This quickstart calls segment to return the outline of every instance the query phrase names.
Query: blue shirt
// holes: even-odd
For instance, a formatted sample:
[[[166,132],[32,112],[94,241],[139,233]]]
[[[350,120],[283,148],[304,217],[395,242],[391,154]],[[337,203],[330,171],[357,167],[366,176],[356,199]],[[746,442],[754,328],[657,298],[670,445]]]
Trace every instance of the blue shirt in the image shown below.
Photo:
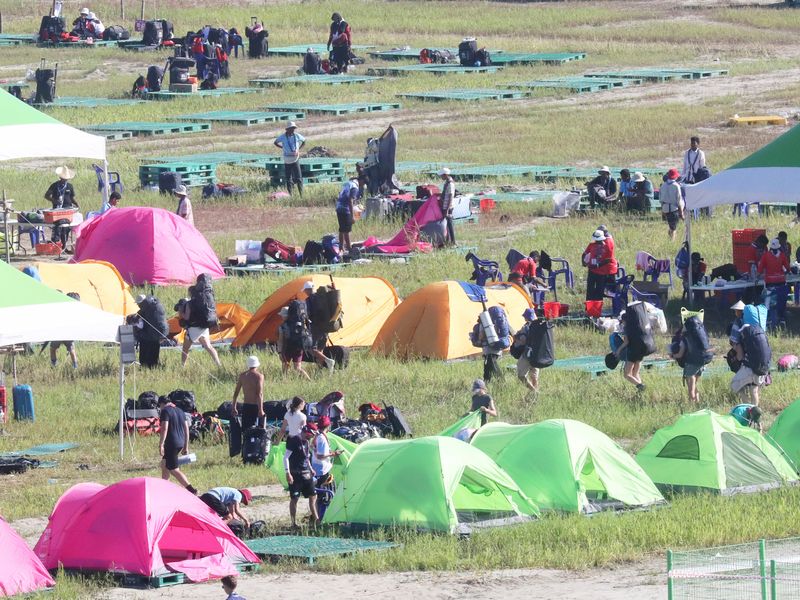
[[[741,425],[746,426],[750,426],[750,420],[749,415],[750,409],[755,405],[749,404],[739,404],[730,411],[730,415],[734,417]]]
[[[732,324],[729,339],[732,344],[737,344],[741,343],[741,330],[744,324],[742,318],[736,318]]]
[[[356,180],[349,180],[344,184],[340,193],[337,199],[336,208],[336,212],[346,213],[350,213],[350,200],[356,201],[360,194],[359,186]]]
[[[242,500],[242,494],[236,489],[228,487],[217,487],[211,489],[208,493],[220,500],[222,504],[227,506],[236,503],[240,503]]]
[[[300,134],[295,132],[292,136],[285,133],[279,136],[275,141],[281,144],[284,158],[289,158],[291,163],[295,161],[295,154],[306,139]]]
[[[632,196],[632,181],[627,181],[621,180],[619,184],[619,189],[622,196],[626,198]]]
[[[103,214],[109,210],[110,210],[114,207],[107,202],[104,202],[101,207],[100,214]]]

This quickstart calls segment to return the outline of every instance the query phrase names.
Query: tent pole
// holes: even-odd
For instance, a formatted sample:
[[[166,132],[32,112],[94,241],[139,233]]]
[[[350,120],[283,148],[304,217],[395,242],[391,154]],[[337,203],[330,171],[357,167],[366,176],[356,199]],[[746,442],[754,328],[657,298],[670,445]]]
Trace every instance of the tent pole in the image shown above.
[[[4,234],[5,256],[5,261],[10,264],[10,254],[11,244],[13,240],[9,240],[9,225],[8,221],[11,215],[10,204],[6,199],[6,192],[3,188],[2,197],[3,220]]]
[[[105,158],[104,158],[103,169],[104,184],[103,187],[103,202],[108,203],[110,193],[109,188],[108,162]]]

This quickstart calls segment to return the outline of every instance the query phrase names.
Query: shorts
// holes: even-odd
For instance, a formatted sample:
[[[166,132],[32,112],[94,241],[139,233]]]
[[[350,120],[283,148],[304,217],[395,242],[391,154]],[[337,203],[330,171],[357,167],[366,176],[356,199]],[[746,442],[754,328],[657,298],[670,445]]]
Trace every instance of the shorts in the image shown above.
[[[293,481],[289,486],[289,493],[292,498],[299,498],[301,495],[305,498],[309,498],[316,495],[313,475],[309,472],[304,473],[292,473]]]
[[[518,377],[523,380],[530,372],[531,377],[534,381],[538,381],[539,369],[532,366],[527,358],[524,354],[517,359],[516,370]]]
[[[229,516],[230,512],[227,506],[220,501],[217,497],[209,493],[204,493],[198,498],[213,510],[222,518]]]
[[[57,350],[62,344],[66,349],[68,351],[72,351],[74,348],[74,341],[52,341],[51,346],[53,350]]]
[[[764,384],[765,378],[766,377],[757,375],[746,365],[742,365],[738,371],[734,375],[731,382],[731,388],[733,392],[738,393],[748,386],[753,385],[760,386]]]
[[[165,446],[164,449],[164,456],[163,456],[167,469],[171,471],[179,468],[178,459],[183,449],[182,447],[175,447]]]
[[[311,331],[312,343],[312,349],[315,349],[321,351],[327,346],[328,336],[327,332],[317,332]]]
[[[281,353],[281,357],[282,361],[289,363],[293,362],[297,364],[301,364],[303,359],[303,349],[290,352],[285,352]]]
[[[696,364],[686,363],[683,369],[683,376],[686,380],[691,377],[696,376],[699,378],[702,374],[704,369],[704,365],[700,365]]]
[[[352,230],[352,222],[353,220],[351,214],[348,212],[341,212],[337,211],[336,213],[339,227],[338,231],[341,233],[350,233]]]
[[[674,231],[677,229],[677,225],[679,220],[679,212],[670,212],[668,213],[662,213],[662,219],[667,222],[670,231]]]
[[[629,362],[634,363],[641,362],[645,358],[646,354],[641,350],[637,348],[633,348],[630,344],[626,347],[627,354],[624,362]]]
[[[197,343],[200,339],[204,337],[210,340],[210,333],[208,328],[198,327],[189,327],[186,331],[187,334],[192,343]]]

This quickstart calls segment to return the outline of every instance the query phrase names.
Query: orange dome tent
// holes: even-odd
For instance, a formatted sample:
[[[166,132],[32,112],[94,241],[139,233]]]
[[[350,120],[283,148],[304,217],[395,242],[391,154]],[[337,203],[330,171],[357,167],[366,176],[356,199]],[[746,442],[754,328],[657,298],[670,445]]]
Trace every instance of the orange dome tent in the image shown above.
[[[129,287],[112,263],[96,260],[88,260],[78,263],[38,262],[34,264],[43,283],[51,288],[60,290],[64,293],[75,292],[79,294],[81,302],[105,311],[125,316],[138,312],[138,307],[129,291]]]
[[[457,281],[443,281],[429,284],[416,291],[406,298],[387,320],[375,340],[371,352],[379,355],[406,358],[423,357],[450,360],[480,354],[481,349],[473,346],[469,339],[469,335],[482,309],[482,304],[470,292],[479,286]],[[512,284],[495,284],[485,288],[487,307],[497,305],[503,307],[513,328],[518,329],[524,324],[523,312],[532,305],[529,297],[522,289]]]
[[[215,343],[232,340],[238,336],[252,317],[252,314],[241,306],[234,303],[220,303],[216,304],[218,320],[218,326],[210,328],[211,342]],[[168,320],[169,331],[168,335],[175,338],[178,343],[183,343],[185,333],[179,323],[179,319],[176,315]]]
[[[341,292],[341,302],[343,314],[343,327],[329,336],[333,344],[349,347],[370,346],[386,320],[400,301],[394,288],[388,281],[378,277],[363,277],[359,278],[334,278],[335,287]],[[234,341],[232,347],[242,347],[253,344],[277,342],[277,330],[281,320],[277,312],[294,299],[306,299],[302,290],[305,283],[310,280],[316,287],[330,284],[330,277],[326,275],[308,275],[294,279],[277,290],[266,299]]]

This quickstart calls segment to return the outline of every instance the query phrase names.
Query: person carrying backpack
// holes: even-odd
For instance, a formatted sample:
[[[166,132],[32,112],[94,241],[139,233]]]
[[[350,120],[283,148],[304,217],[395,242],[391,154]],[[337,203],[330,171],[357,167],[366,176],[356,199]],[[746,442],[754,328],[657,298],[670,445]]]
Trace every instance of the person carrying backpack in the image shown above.
[[[309,374],[303,369],[302,364],[304,352],[303,341],[305,335],[304,331],[298,331],[296,324],[288,323],[289,307],[286,306],[280,309],[279,314],[283,321],[278,329],[278,334],[277,349],[281,360],[282,370],[284,377],[288,371],[290,366],[307,380],[311,381]],[[306,327],[303,323],[302,328]]]
[[[349,252],[351,247],[350,236],[354,220],[354,205],[360,196],[360,190],[357,173],[355,174],[343,185],[336,202],[336,213],[338,222],[339,242],[340,247],[344,252]]]
[[[672,345],[670,355],[683,369],[683,378],[687,387],[690,401],[699,404],[700,398],[698,383],[705,367],[713,358],[713,354],[710,350],[708,336],[701,320],[696,315],[687,318],[676,336]]]
[[[652,327],[642,302],[631,302],[619,317],[622,328],[621,336],[622,342],[614,352],[621,361],[624,355],[625,364],[623,372],[624,378],[635,385],[639,394],[645,390],[645,386],[640,376],[641,365],[644,358],[655,351],[655,345],[652,334]]]
[[[310,352],[320,366],[325,367],[332,373],[335,366],[335,361],[325,356],[322,351],[326,347],[328,340],[328,334],[323,325],[319,320],[315,321],[312,309],[314,305],[312,298],[314,294],[314,285],[311,281],[307,281],[303,287],[303,291],[307,297],[305,301],[307,318],[310,322],[309,327],[309,331],[311,338],[311,348]]]
[[[757,325],[744,324],[739,331],[740,335],[739,341],[733,345],[736,359],[740,362],[740,366],[733,376],[731,383],[731,388],[733,392],[739,395],[743,402],[748,402],[755,406],[759,406],[760,396],[760,388],[765,385],[769,371],[769,366],[771,359],[771,352],[766,335],[762,328]]]
[[[166,338],[169,330],[167,322],[165,309],[159,300],[153,296],[147,296],[140,294],[136,299],[136,303],[139,308],[134,326],[134,334],[139,346],[139,362],[142,367],[153,369],[158,366],[159,362],[161,341]]]
[[[210,327],[217,325],[216,304],[210,278],[207,274],[199,274],[195,285],[189,287],[189,297],[175,306],[180,318],[186,325],[186,332],[182,350],[182,366],[185,366],[193,344],[198,343],[205,349],[212,358],[215,364],[220,367],[221,363],[216,351],[210,342]]]
[[[503,378],[505,374],[498,365],[503,349],[511,347],[512,336],[516,333],[510,325],[504,309],[499,306],[491,306],[488,311],[499,341],[492,345],[487,338],[479,316],[476,329],[477,336],[475,342],[477,346],[481,347],[484,363],[483,378],[488,384],[494,377]]]
[[[516,371],[518,379],[525,384],[528,389],[535,393],[538,391],[539,373],[539,369],[532,366],[527,354],[528,340],[532,322],[537,318],[534,309],[529,308],[524,311],[523,316],[525,323],[521,329],[514,335],[510,351],[511,355],[517,359]]]

